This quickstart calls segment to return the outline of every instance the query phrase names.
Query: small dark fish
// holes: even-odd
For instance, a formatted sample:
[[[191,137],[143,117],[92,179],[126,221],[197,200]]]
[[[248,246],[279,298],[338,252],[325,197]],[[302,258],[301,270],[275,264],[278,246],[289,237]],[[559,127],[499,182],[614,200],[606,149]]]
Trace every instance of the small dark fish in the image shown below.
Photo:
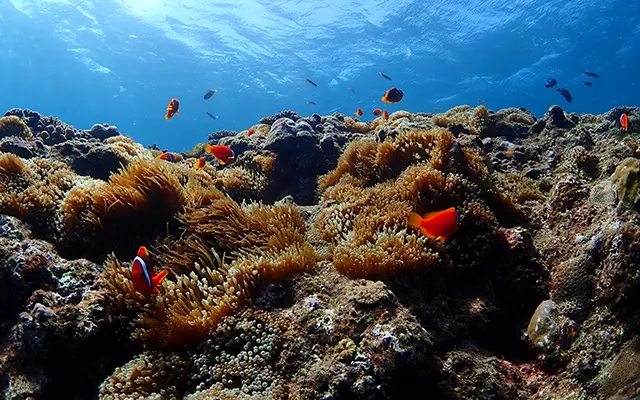
[[[207,91],[203,97],[206,100],[210,99],[217,91],[216,89],[211,89]]]
[[[393,80],[390,77],[382,72],[379,72],[379,75],[388,80]]]
[[[548,78],[547,80],[547,84],[544,86],[547,88],[552,88],[556,86],[557,84],[557,80],[553,78]]]
[[[480,104],[485,104],[486,102],[486,100],[482,99],[477,100],[477,103]]]
[[[204,112],[213,119],[216,120],[217,118],[217,117],[207,111]]]
[[[317,104],[313,101],[307,101],[306,103],[310,105],[315,105]]]
[[[570,103],[572,103],[572,97],[570,93],[567,89],[563,88],[560,88],[556,90]]]
[[[384,96],[382,96],[381,100],[386,103],[395,103],[400,102],[403,98],[403,93],[400,89],[396,88],[391,88],[386,92]]]
[[[593,84],[592,82],[588,81],[583,84],[586,86],[592,86]]]
[[[584,71],[584,74],[590,77],[599,78],[600,78],[600,75],[596,74],[596,73]]]
[[[434,110],[436,111],[440,111],[443,109],[440,107],[434,107]]]
[[[356,94],[354,90],[351,88],[348,89],[353,93],[351,94]]]
[[[307,78],[305,78],[306,81],[315,87],[317,87],[317,84],[311,80]]]

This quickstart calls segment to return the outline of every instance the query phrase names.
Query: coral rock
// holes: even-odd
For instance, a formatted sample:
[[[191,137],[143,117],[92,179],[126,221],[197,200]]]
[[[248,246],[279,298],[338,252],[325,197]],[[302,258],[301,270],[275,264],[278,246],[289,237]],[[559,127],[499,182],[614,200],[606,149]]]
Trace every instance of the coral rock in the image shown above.
[[[112,173],[117,172],[123,161],[113,150],[103,144],[85,140],[70,140],[52,146],[51,150],[52,154],[62,158],[78,175],[88,176],[106,181]]]
[[[615,186],[620,206],[637,209],[640,205],[640,160],[635,158],[625,158],[616,169],[611,178]]]
[[[11,137],[6,137],[0,140],[0,152],[11,153],[26,159],[36,157],[42,157],[47,155],[47,149],[41,140],[30,139],[26,140],[18,137],[13,136]]]
[[[570,120],[566,116],[563,110],[560,106],[554,105],[549,108],[547,115],[550,122],[556,127],[567,129],[571,128],[576,125]]]
[[[101,140],[105,140],[111,137],[122,135],[116,126],[112,126],[108,124],[94,124],[87,132],[93,137]]]

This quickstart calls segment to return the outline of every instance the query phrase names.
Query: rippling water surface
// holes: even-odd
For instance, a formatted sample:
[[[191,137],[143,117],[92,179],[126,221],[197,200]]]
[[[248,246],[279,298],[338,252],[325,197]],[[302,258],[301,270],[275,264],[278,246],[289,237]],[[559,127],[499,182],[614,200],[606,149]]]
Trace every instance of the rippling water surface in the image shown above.
[[[383,106],[379,99],[391,85],[403,89],[406,99],[388,110],[428,111],[485,100],[488,108],[526,107],[539,116],[554,102],[570,111],[599,113],[619,104],[638,105],[639,100],[637,80],[640,69],[640,1],[539,1],[525,0],[417,1],[401,0],[379,1],[260,0],[228,1],[192,0],[0,0],[0,111],[19,106],[54,115],[82,129],[98,122],[109,122],[144,144],[154,143],[178,151],[205,140],[209,132],[221,129],[244,130],[263,116],[291,108],[303,114],[341,112],[349,115],[361,106],[368,117],[372,108]],[[575,98],[571,105],[544,84],[548,77],[555,77]],[[181,115],[168,122],[162,118],[167,104],[172,96],[181,100]],[[201,97],[209,87],[219,90],[208,102]],[[584,70],[600,73],[600,79],[587,78]],[[377,74],[381,71],[393,78],[390,82]],[[307,83],[305,77],[317,82],[317,88]],[[205,110],[219,117],[216,121],[207,116]],[[583,86],[590,79],[592,87]]]

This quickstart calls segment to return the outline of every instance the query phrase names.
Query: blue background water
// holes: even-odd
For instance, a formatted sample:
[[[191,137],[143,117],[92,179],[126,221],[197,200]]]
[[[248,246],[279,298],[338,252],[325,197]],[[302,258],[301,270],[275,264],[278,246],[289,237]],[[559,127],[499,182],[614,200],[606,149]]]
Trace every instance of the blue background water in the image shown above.
[[[260,117],[291,108],[303,114],[340,112],[351,115],[360,106],[368,119],[373,108],[383,106],[379,98],[392,85],[403,89],[406,98],[399,104],[386,107],[390,110],[428,111],[486,100],[488,108],[526,107],[539,116],[552,104],[559,104],[569,111],[600,113],[620,104],[638,104],[637,76],[640,69],[640,1],[431,0],[362,1],[358,0],[253,0],[233,1],[175,0],[0,0],[0,111],[18,106],[53,115],[82,129],[106,121],[145,145],[152,143],[178,151],[205,140],[208,133],[221,129],[243,130],[256,123]],[[558,78],[559,86],[569,88],[575,100],[569,105],[556,91],[543,87],[548,76]],[[162,119],[168,102],[173,96],[181,100],[181,115],[168,122]],[[201,98],[209,87],[219,90],[208,102]],[[588,79],[582,71],[597,71],[603,78]],[[380,70],[392,77],[391,83],[377,75]],[[318,88],[305,83],[305,76],[317,82]],[[207,110],[220,118],[214,121],[203,112]],[[586,80],[594,81],[593,87],[583,86]],[[305,104],[311,99],[317,106]]]

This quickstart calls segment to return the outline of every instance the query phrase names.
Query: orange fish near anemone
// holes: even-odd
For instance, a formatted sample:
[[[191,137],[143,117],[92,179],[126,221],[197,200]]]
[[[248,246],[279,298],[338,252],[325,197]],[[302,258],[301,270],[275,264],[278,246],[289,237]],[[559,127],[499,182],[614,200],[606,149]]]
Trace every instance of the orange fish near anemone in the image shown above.
[[[146,247],[142,246],[138,249],[137,256],[133,259],[131,274],[134,288],[139,292],[145,295],[148,295],[152,293],[159,294],[160,292],[158,288],[169,272],[165,269],[158,274],[156,276],[153,271],[153,264],[148,251]]]
[[[400,89],[395,88],[391,88],[386,92],[384,96],[382,96],[381,100],[386,103],[396,103],[400,102],[403,98],[404,94],[403,93]]]
[[[176,156],[172,153],[167,151],[157,156],[158,159],[160,159],[171,162],[176,162]]]
[[[207,144],[205,150],[213,155],[222,165],[231,164],[236,161],[236,155],[230,147],[221,145],[213,145]]]
[[[387,111],[388,110],[384,110],[382,115],[383,117],[383,119],[387,120],[389,119],[389,115]]]
[[[199,169],[203,168],[206,163],[206,161],[205,157],[200,157],[194,165],[194,169]]]
[[[372,113],[374,116],[378,116],[382,114],[382,110],[378,108],[374,109]]]
[[[446,210],[428,213],[422,217],[416,213],[412,212],[409,217],[409,225],[415,228],[419,228],[424,235],[429,238],[439,240],[443,243],[445,243],[446,239],[457,231],[459,227],[459,216],[455,208],[451,207]]]
[[[363,112],[361,108],[357,108],[355,115],[359,117],[363,115]]]
[[[176,98],[172,98],[169,102],[168,106],[167,106],[165,118],[167,120],[172,119],[174,115],[179,115],[179,110],[178,112],[179,106],[179,100]]]
[[[247,132],[247,136],[250,136],[254,134],[255,132],[255,130],[252,126]]]
[[[629,122],[628,117],[626,113],[623,113],[620,118],[620,123],[623,130],[626,131],[628,130],[628,126]]]

